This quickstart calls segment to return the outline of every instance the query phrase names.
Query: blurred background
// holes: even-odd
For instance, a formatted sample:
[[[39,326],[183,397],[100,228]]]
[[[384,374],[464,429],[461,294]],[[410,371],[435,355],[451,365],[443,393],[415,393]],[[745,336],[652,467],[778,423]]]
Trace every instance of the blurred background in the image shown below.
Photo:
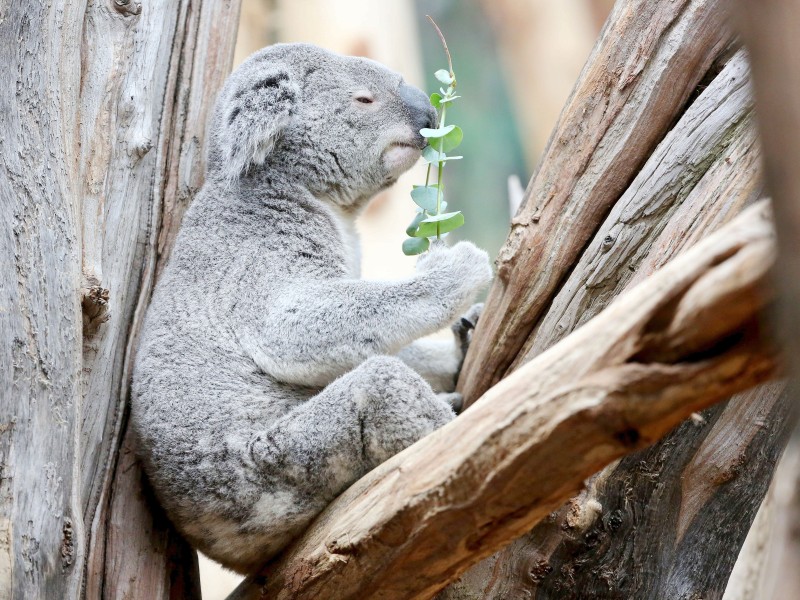
[[[451,52],[461,97],[448,113],[448,122],[457,124],[464,130],[464,140],[457,153],[465,157],[444,169],[449,210],[463,210],[467,224],[452,234],[454,238],[471,240],[495,256],[505,239],[512,214],[534,169],[560,112],[613,4],[610,0],[243,0],[234,68],[250,54],[267,45],[280,42],[311,42],[340,53],[370,57],[403,74],[406,80],[430,93],[440,88],[432,73],[448,65],[440,41],[424,15],[431,15],[442,29]],[[412,273],[416,259],[404,256],[400,247],[416,207],[408,195],[414,184],[424,183],[425,169],[421,163],[400,179],[399,183],[375,199],[360,219],[364,278],[393,278]],[[221,600],[237,585],[240,578],[200,556],[203,599]]]

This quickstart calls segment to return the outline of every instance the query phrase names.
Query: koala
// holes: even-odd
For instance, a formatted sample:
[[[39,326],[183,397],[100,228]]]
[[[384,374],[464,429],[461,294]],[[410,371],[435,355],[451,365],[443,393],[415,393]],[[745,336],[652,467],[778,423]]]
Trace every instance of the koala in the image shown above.
[[[377,465],[453,419],[454,383],[462,359],[465,332],[477,319],[479,309],[472,302],[493,276],[487,254],[470,243],[436,244],[417,261],[415,275],[398,281],[359,279],[359,246],[353,221],[371,198],[417,161],[426,142],[418,130],[435,125],[436,115],[425,94],[374,60],[339,55],[305,43],[271,46],[253,55],[230,76],[218,97],[210,123],[205,183],[186,214],[171,257],[155,289],[143,326],[133,374],[131,418],[146,475],[172,522],[193,546],[232,570],[250,574],[297,537],[336,496]],[[457,334],[450,340],[419,340],[454,322]]]

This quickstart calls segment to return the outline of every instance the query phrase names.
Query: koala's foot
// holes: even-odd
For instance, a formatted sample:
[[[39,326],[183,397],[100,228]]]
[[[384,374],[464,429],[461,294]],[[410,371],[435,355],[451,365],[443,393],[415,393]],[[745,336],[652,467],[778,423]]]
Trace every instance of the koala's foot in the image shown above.
[[[299,406],[252,439],[250,447],[262,474],[291,490],[313,509],[309,519],[348,486],[371,469],[453,419],[455,415],[450,404],[436,396],[427,382],[403,362],[395,357],[377,356],[364,361],[359,367],[335,380],[319,393]]]

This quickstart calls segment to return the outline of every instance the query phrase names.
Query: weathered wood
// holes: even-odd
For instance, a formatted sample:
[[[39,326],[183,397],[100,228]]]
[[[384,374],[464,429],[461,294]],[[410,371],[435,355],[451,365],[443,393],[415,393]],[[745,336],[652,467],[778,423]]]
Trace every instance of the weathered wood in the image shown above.
[[[676,214],[698,217],[698,213],[722,211],[731,217],[730,199],[740,206],[759,179],[753,166],[759,160],[754,148],[755,129],[752,120],[752,98],[748,81],[748,67],[744,52],[739,52],[691,105],[653,153],[593,237],[510,367],[515,369],[540,353],[593,317],[624,289],[651,252],[652,245]],[[679,239],[669,247],[658,249],[661,260],[666,262],[682,248]],[[693,196],[689,212],[679,210]],[[741,159],[733,166],[733,156]],[[722,196],[729,191],[734,194]]]
[[[800,23],[800,0],[734,0],[731,4],[734,9],[734,21],[743,38],[751,56],[756,103],[759,111],[759,128],[764,149],[766,182],[773,199],[776,218],[777,242],[780,252],[776,266],[779,307],[780,333],[788,351],[787,360],[793,382],[792,392],[796,399],[800,374],[800,264],[800,174],[796,168],[800,157],[800,139],[797,134],[800,129],[800,41],[796,35]],[[800,579],[797,574],[800,563],[800,547],[797,542],[796,529],[799,496],[796,489],[786,495],[795,498],[782,500],[781,526],[791,531],[781,541],[781,554],[774,557],[773,575],[780,573],[780,581],[773,581],[774,597],[795,597],[800,589]],[[798,484],[796,477],[789,476],[790,486]]]
[[[657,599],[692,598],[721,599],[734,563],[771,478],[772,472],[791,429],[791,397],[781,395],[782,384],[769,384],[744,393],[684,423],[653,447],[629,456],[601,473],[590,483],[589,488],[514,544],[514,552],[501,551],[491,566],[491,577],[469,584],[480,584],[481,598],[529,597],[538,599],[627,598]]]
[[[634,281],[640,281],[693,242],[721,226],[760,194],[759,153],[756,143],[745,56],[740,51],[685,112],[669,134],[661,142],[592,240],[515,363],[522,364],[563,338],[602,309]],[[548,563],[551,553],[559,552],[560,567],[568,570],[566,546],[574,549],[574,531],[561,527],[589,498],[576,499],[560,510],[552,524],[544,523],[465,575],[450,598],[469,593],[472,597],[489,598],[522,597],[546,594],[548,584],[564,592],[567,587],[555,575],[543,576],[554,568]],[[680,478],[680,461],[689,451],[673,433],[660,443],[665,461],[661,476],[668,486],[670,474]],[[655,532],[633,519],[617,532],[617,539],[632,539],[638,536],[660,538],[661,532]],[[642,489],[642,498],[634,497],[638,489],[630,491],[627,500],[635,513],[651,499]],[[766,406],[773,406],[778,395],[770,387],[757,399]],[[745,298],[733,298],[724,306],[734,320],[738,301]],[[588,570],[594,567],[586,551],[577,558]],[[755,486],[748,498],[755,507],[760,501]],[[625,478],[621,471],[609,468],[614,473],[600,476]],[[767,482],[771,470],[758,471]],[[607,502],[602,493],[590,501]],[[722,407],[710,409],[717,417]],[[723,582],[726,574],[718,573]]]
[[[758,579],[747,581],[747,596],[731,593],[729,599],[727,589],[724,600],[748,600],[787,599],[800,597],[800,538],[797,525],[800,521],[800,440],[795,433],[777,467],[770,492],[771,508],[767,533],[766,552],[764,552],[764,543],[759,544],[764,555],[757,557],[749,556],[749,560],[758,560],[763,566],[760,572],[748,569],[751,576]],[[737,565],[739,560],[746,558],[740,555]]]
[[[722,600],[756,600],[760,598],[771,598],[775,597],[771,591],[762,595],[762,583],[768,568],[771,540],[775,534],[774,527],[776,522],[775,505],[775,489],[780,469],[779,465],[775,471],[771,484],[758,510],[737,557],[729,578]]]
[[[239,1],[225,3],[181,4],[164,95],[164,113],[157,142],[156,178],[152,182],[151,209],[148,226],[149,236],[145,244],[135,314],[129,323],[128,342],[121,398],[126,401],[137,337],[156,277],[167,260],[185,212],[193,196],[201,188],[205,162],[203,147],[204,133],[215,96],[230,71],[238,21]],[[93,554],[88,571],[92,585],[87,585],[87,597],[93,597],[88,590],[115,590],[118,595],[134,598],[200,598],[196,555],[174,530],[143,483],[142,470],[134,455],[135,444],[124,420],[119,423],[114,440],[119,453],[118,461],[110,464],[103,475],[106,486],[103,501],[95,515],[93,530],[106,537],[92,549],[102,549],[102,554]]]
[[[475,334],[474,349],[467,357],[459,384],[468,404],[505,375],[543,310],[548,306],[556,289],[615,202],[680,113],[692,93],[719,54],[733,41],[719,14],[725,0],[686,0],[668,3],[651,0],[618,2],[567,104],[545,152],[541,165],[528,187],[525,203],[513,221],[510,235],[497,260],[498,274]]]
[[[202,70],[209,53],[230,57],[238,9],[237,0],[204,9],[201,28],[186,24],[198,11],[193,2],[79,0],[63,3],[5,3],[0,20],[0,208],[3,224],[0,247],[0,448],[2,458],[0,536],[0,598],[67,598],[108,596],[113,588],[103,590],[104,570],[112,561],[127,562],[124,553],[112,557],[114,535],[106,537],[109,484],[119,448],[130,357],[130,332],[133,315],[140,307],[147,240],[157,232],[162,178],[175,131],[165,126],[182,107],[182,100],[173,96],[180,87],[179,56],[192,48],[195,68]],[[147,529],[136,532],[141,539],[150,535]],[[214,91],[198,85],[197,93]],[[184,153],[185,163],[198,164]],[[200,133],[205,123],[192,125]],[[170,577],[163,568],[157,577]],[[192,172],[182,165],[180,175]]]
[[[766,208],[762,202],[625,295],[582,328],[505,379],[456,420],[380,466],[339,497],[289,550],[267,567],[261,579],[247,579],[231,598],[308,598],[428,598],[470,566],[531,527],[581,487],[583,479],[617,457],[653,442],[693,411],[770,377],[776,364],[771,354],[752,337],[754,320],[770,294],[764,283],[773,258],[772,235]],[[683,353],[675,363],[640,361],[639,356],[659,354],[658,345],[673,347],[660,333],[686,330],[675,318],[691,324],[730,293],[707,285],[722,270],[731,282],[739,282],[741,296],[753,299],[749,317],[731,326],[722,339],[740,336],[738,342],[720,346],[720,328],[710,337],[696,336],[682,346]]]
[[[45,5],[4,5],[0,29],[0,132],[0,210],[3,216],[0,231],[0,390],[0,450],[2,463],[0,521],[0,559],[3,563],[0,598],[49,598],[76,597],[80,586],[80,568],[85,552],[78,438],[80,434],[81,340],[81,215],[72,200],[81,190],[66,165],[74,165],[78,156],[71,138],[64,144],[62,123],[73,136],[79,93],[78,81],[60,77],[60,69],[79,70],[82,9],[72,4],[52,16]]]

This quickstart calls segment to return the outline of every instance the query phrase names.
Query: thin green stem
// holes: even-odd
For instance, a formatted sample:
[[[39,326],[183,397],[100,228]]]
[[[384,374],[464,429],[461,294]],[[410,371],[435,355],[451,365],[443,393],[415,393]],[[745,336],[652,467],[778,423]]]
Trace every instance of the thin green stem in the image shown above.
[[[443,180],[442,181],[444,162],[442,161],[443,155],[442,149],[443,147],[443,142],[440,137],[439,142],[439,149],[438,153],[439,161],[438,165],[437,184],[438,184],[437,191],[436,216],[437,215],[441,214],[441,207]],[[447,105],[443,103],[439,127],[440,129],[445,127],[446,111]],[[440,239],[440,227],[437,221],[437,240]]]

